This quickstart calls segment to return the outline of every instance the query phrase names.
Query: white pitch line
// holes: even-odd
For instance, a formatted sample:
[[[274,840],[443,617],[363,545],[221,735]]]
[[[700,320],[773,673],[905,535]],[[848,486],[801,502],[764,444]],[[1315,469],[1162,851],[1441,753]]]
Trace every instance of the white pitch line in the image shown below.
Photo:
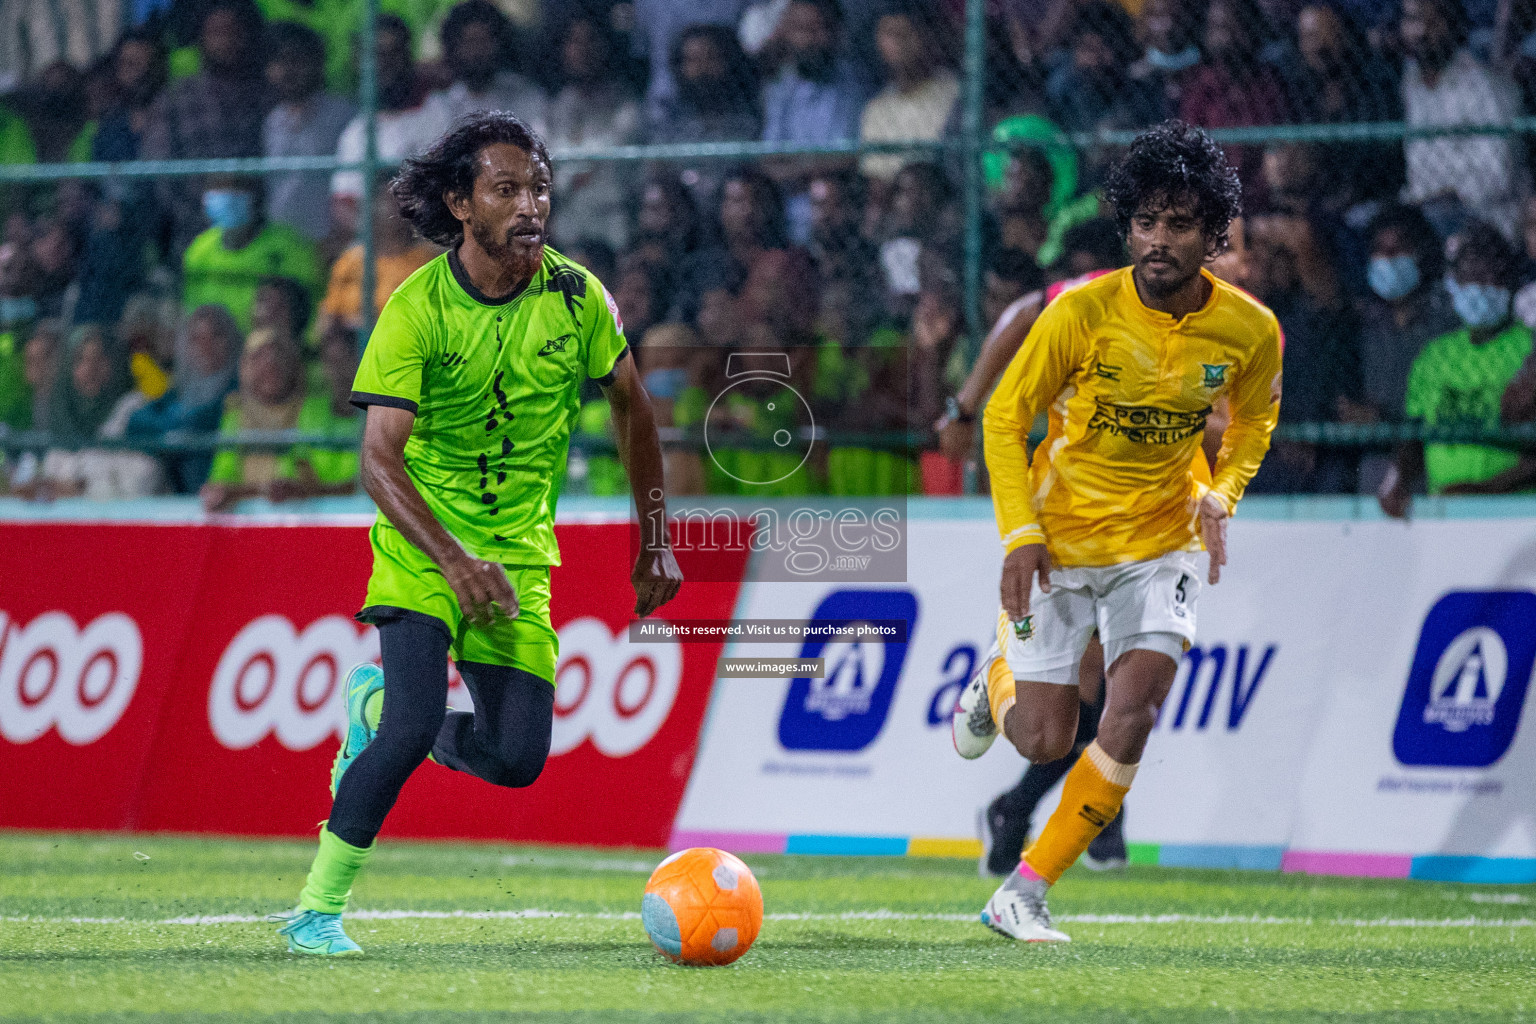
[[[1359,919],[1327,919],[1256,916],[1171,914],[1155,915],[1071,914],[1056,916],[1056,920],[1068,923],[1122,925],[1171,925],[1175,924],[1387,928],[1536,928],[1536,918],[1503,919],[1470,917],[1435,919],[1397,918]],[[530,909],[493,911],[365,910],[348,911],[347,920],[516,920],[539,919],[599,920],[639,920],[639,912],[589,912]],[[186,916],[161,919],[19,916],[0,917],[5,923],[61,925],[135,925],[202,926],[263,923],[269,919],[262,915],[224,914]],[[921,921],[968,922],[977,920],[978,914],[901,912],[888,909],[837,913],[771,913],[763,915],[766,921],[829,923],[852,921]]]

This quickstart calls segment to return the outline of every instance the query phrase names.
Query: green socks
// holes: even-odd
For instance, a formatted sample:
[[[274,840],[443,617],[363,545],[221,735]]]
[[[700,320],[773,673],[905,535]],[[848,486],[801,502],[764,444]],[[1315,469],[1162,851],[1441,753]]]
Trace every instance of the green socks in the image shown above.
[[[360,848],[348,844],[322,825],[320,832],[319,848],[299,898],[299,905],[307,909],[328,914],[339,914],[345,910],[353,881],[374,847]]]

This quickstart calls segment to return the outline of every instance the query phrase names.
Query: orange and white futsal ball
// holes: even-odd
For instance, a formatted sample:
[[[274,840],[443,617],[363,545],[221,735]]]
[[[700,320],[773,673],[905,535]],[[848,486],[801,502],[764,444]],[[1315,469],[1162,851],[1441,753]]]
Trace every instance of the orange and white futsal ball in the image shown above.
[[[749,868],[736,856],[715,848],[692,848],[671,855],[656,868],[647,883],[642,904],[642,923],[655,948],[674,962],[695,966],[731,964],[748,950],[760,931],[763,909],[760,887]]]

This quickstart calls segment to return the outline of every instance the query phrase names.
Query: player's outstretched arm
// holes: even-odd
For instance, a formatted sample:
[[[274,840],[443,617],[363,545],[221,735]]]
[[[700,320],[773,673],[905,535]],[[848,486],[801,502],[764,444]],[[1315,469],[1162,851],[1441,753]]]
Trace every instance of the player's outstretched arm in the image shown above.
[[[510,618],[518,615],[518,599],[502,565],[471,556],[433,515],[405,469],[404,449],[415,419],[415,412],[391,406],[370,405],[367,410],[361,456],[361,483],[389,522],[411,543],[428,556],[443,573],[468,619],[478,624],[490,624],[499,610]]]
[[[1046,304],[1046,292],[1042,288],[1027,294],[1010,305],[990,331],[967,378],[955,396],[955,416],[948,412],[934,426],[943,453],[954,461],[962,461],[970,456],[974,445],[975,420],[985,400],[1005,371]]]
[[[628,476],[639,517],[641,549],[631,573],[636,596],[635,615],[644,618],[677,595],[683,577],[670,545],[667,527],[662,453],[650,400],[642,384],[633,358],[621,358],[614,368],[612,382],[603,389],[610,405],[619,455]]]

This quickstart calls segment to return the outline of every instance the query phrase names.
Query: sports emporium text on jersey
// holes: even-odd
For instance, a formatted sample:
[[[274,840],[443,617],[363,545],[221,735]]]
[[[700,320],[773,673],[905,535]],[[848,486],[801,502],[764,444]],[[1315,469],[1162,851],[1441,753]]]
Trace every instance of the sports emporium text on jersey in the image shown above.
[[[1181,412],[1149,406],[1124,406],[1096,398],[1094,412],[1088,423],[1088,429],[1105,430],[1134,442],[1153,444],[1175,444],[1200,434],[1211,411],[1211,406],[1194,412]]]

